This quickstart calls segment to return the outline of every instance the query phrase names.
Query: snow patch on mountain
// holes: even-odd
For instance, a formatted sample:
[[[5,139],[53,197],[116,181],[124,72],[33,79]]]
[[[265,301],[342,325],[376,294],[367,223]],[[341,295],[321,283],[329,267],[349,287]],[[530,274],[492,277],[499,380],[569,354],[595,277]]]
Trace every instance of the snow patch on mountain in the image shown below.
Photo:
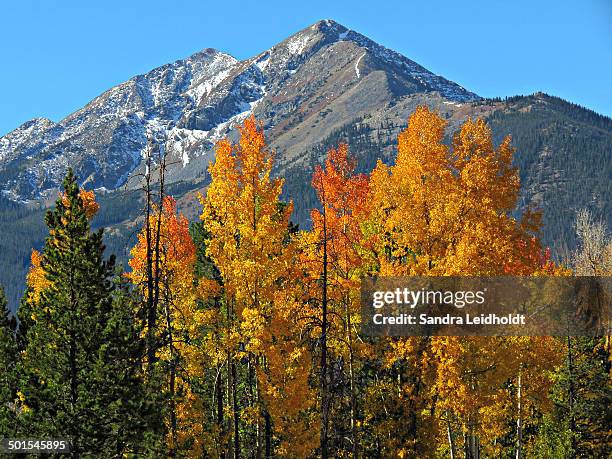
[[[166,147],[167,147],[169,151],[174,152],[181,160],[182,166],[185,167],[189,164],[190,160],[189,152],[197,149],[207,142],[208,132],[206,131],[193,130],[175,127],[170,130],[167,135]]]
[[[358,59],[355,64],[355,66],[354,66],[357,79],[361,78],[360,77],[360,74],[359,65],[361,61],[366,54],[365,51]]]
[[[12,153],[18,150],[20,146],[29,142],[34,142],[38,140],[40,136],[48,130],[55,126],[54,122],[46,118],[35,118],[29,121],[28,121],[4,136],[0,138],[0,163],[4,160],[9,160]]]
[[[298,35],[291,39],[287,44],[287,48],[292,55],[301,55],[307,47],[310,37],[306,33],[302,35]]]
[[[256,61],[255,64],[260,70],[260,71],[264,72],[268,65],[269,65],[272,54],[272,52],[271,51],[267,51],[260,56]]]
[[[208,66],[200,72],[198,76],[192,83],[191,87],[186,91],[186,95],[192,98],[196,104],[205,96],[209,95],[230,73],[233,68],[239,61],[233,57],[227,54],[221,52],[217,52]]]

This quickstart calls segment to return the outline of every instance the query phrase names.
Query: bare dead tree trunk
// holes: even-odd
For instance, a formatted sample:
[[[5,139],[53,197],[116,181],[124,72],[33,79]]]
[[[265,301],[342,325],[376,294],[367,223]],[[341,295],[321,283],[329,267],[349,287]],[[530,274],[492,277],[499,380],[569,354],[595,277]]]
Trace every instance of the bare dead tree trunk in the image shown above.
[[[159,172],[159,182],[158,205],[156,221],[154,259],[155,271],[154,280],[154,299],[155,311],[159,305],[160,293],[160,261],[161,239],[161,226],[163,214],[163,203],[165,195],[164,185],[165,179],[166,159],[165,146],[158,146]]]
[[[147,371],[151,375],[156,356],[155,349],[156,307],[154,300],[153,259],[152,229],[151,224],[152,200],[151,175],[152,161],[151,157],[152,143],[150,138],[146,149],[145,180],[144,188],[145,194],[145,224],[146,246],[146,289],[147,293],[146,298],[146,318],[147,332],[146,336],[147,348]]]
[[[146,336],[147,348],[147,370],[150,374],[157,359],[156,355],[157,345],[156,341],[157,319],[160,296],[160,274],[161,224],[163,209],[163,200],[165,196],[165,190],[166,154],[165,145],[158,145],[149,137],[145,155],[145,181],[144,185],[145,199],[145,224],[146,246],[146,320],[147,330]],[[152,226],[151,219],[154,204],[153,200],[152,171],[154,165],[153,154],[157,150],[157,157],[159,164],[159,175],[158,208],[156,218],[155,227]]]

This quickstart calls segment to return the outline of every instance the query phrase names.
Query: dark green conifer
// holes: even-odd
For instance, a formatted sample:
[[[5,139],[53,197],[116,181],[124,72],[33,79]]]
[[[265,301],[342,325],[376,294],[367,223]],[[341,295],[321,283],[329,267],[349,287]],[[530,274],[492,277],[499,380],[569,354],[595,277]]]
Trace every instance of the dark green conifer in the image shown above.
[[[20,387],[24,400],[20,417],[24,435],[42,438],[67,438],[72,442],[73,456],[117,457],[127,452],[139,450],[147,427],[148,408],[144,396],[141,363],[142,344],[134,316],[134,303],[127,288],[116,273],[114,258],[104,259],[103,231],[92,232],[74,175],[70,170],[64,181],[64,193],[45,217],[49,232],[43,251],[41,266],[49,283],[37,296],[25,294],[23,309],[26,326],[24,350],[19,369],[21,379]]]
[[[16,319],[10,315],[7,306],[7,301],[2,288],[0,286],[0,438],[11,438],[15,436],[16,430],[15,402],[17,393],[16,382],[16,365],[18,354],[16,339]]]

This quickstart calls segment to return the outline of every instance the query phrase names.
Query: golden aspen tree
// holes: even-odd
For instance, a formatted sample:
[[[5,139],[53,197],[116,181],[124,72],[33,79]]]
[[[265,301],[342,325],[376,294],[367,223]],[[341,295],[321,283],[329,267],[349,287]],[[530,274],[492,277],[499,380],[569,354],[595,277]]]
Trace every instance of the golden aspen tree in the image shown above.
[[[493,145],[491,131],[483,120],[468,120],[454,136],[450,147],[444,143],[446,122],[426,107],[419,107],[410,118],[408,128],[399,135],[397,159],[394,166],[386,166],[380,162],[372,173],[369,204],[372,210],[365,244],[370,250],[374,264],[381,275],[417,275],[440,276],[455,275],[552,274],[559,271],[547,258],[537,239],[538,214],[528,213],[520,223],[510,215],[517,203],[519,187],[518,171],[512,166],[513,150],[508,136],[496,149]],[[505,357],[497,352],[504,339],[434,337],[388,340],[391,363],[410,362],[411,368],[407,375],[399,374],[398,379],[406,378],[412,391],[410,412],[414,421],[438,409],[438,439],[443,431],[449,439],[449,452],[454,455],[458,450],[451,429],[457,419],[463,432],[465,455],[475,458],[481,449],[479,433],[484,431],[484,412],[499,412],[500,405],[494,405],[507,378],[518,376],[517,365],[509,373],[499,370]],[[406,450],[411,454],[432,454],[423,448],[419,430],[432,425],[424,418],[413,432],[414,448]],[[526,341],[533,346],[549,342],[530,338]],[[541,361],[541,370],[551,362]]]
[[[448,147],[443,144],[445,122],[421,106],[410,118],[408,129],[399,134],[397,159],[394,166],[387,166],[379,161],[371,176],[368,204],[371,210],[364,245],[370,249],[375,272],[381,275],[437,275],[444,269],[440,265],[446,262],[445,238],[450,228],[447,219],[452,209],[447,200],[450,187],[454,179]],[[380,392],[386,394],[386,409],[395,412],[391,419],[380,418],[375,427],[378,440],[387,454],[408,457],[412,455],[430,455],[432,451],[422,437],[425,429],[431,434],[437,423],[425,418],[432,401],[427,390],[431,377],[428,354],[429,338],[414,338],[381,340],[378,345],[382,347],[384,364],[381,369],[386,377],[376,382]],[[371,424],[377,417],[372,413]],[[402,435],[393,435],[397,431],[401,431]]]
[[[527,431],[542,412],[551,408],[547,397],[552,384],[551,372],[560,363],[562,355],[558,341],[552,337],[511,337],[497,338],[475,337],[468,338],[454,337],[437,337],[432,342],[432,355],[438,363],[436,367],[436,377],[431,389],[437,396],[436,409],[440,414],[440,429],[438,441],[440,445],[447,443],[441,450],[457,457],[461,449],[469,455],[484,453],[497,456],[505,449],[515,449],[516,445],[503,440],[512,437],[517,443],[523,432]]]
[[[241,424],[254,427],[255,433],[243,432],[255,445],[255,455],[272,456],[273,434],[284,445],[288,443],[295,447],[304,440],[303,435],[291,438],[300,429],[294,426],[304,417],[302,411],[309,407],[310,395],[305,373],[296,368],[309,358],[306,344],[300,342],[300,334],[296,322],[288,319],[296,306],[294,302],[280,301],[277,292],[292,288],[293,243],[288,240],[289,219],[293,205],[283,205],[280,200],[283,179],[271,177],[274,155],[266,146],[263,132],[251,116],[240,128],[240,141],[235,145],[226,139],[217,144],[215,161],[209,168],[212,180],[202,203],[204,207],[201,218],[210,237],[206,253],[219,270],[227,316],[227,349],[228,382],[232,416],[234,458],[246,447],[241,442]],[[282,427],[289,421],[285,407],[276,400],[290,398],[298,405],[292,408],[294,428],[283,432]],[[238,393],[240,386],[247,386],[245,398],[250,400],[248,407],[239,406]],[[237,371],[246,359],[246,381],[237,381],[238,377],[245,372]],[[248,376],[251,369],[256,374],[253,380]],[[291,387],[294,393],[286,392]]]

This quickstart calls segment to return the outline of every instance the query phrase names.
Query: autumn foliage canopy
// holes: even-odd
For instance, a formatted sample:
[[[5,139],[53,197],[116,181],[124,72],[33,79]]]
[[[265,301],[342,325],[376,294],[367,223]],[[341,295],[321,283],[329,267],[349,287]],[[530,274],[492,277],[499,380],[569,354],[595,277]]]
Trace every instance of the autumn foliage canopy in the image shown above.
[[[554,410],[551,395],[563,379],[557,376],[571,355],[571,343],[551,337],[464,338],[456,337],[367,338],[360,333],[360,284],[365,276],[434,276],[569,275],[572,271],[551,261],[551,253],[539,243],[540,213],[532,209],[518,219],[514,216],[520,191],[519,171],[513,166],[514,149],[509,136],[495,147],[490,128],[483,119],[467,120],[447,142],[448,123],[428,107],[418,107],[397,139],[397,156],[388,164],[380,160],[372,171],[362,173],[346,142],[333,147],[314,169],[311,183],[316,199],[309,228],[299,229],[291,222],[293,204],[283,199],[284,180],[274,173],[275,152],[266,145],[263,127],[251,116],[239,128],[239,141],[220,140],[209,168],[210,184],[200,196],[200,221],[189,223],[172,197],[146,189],[148,206],[125,272],[116,282],[129,284],[122,292],[130,313],[129,325],[138,331],[141,347],[135,365],[143,392],[158,408],[141,425],[157,422],[157,428],[149,431],[146,449],[124,441],[115,445],[125,455],[146,451],[153,456],[228,457],[506,457],[581,447],[577,439],[551,443],[542,426]],[[34,323],[57,277],[49,276],[52,248],[32,252],[27,299]],[[63,214],[57,216],[69,222],[73,205],[91,221],[99,207],[91,190],[59,196]],[[47,244],[51,247],[63,240],[50,232]],[[21,394],[23,406],[28,406],[27,394]]]

